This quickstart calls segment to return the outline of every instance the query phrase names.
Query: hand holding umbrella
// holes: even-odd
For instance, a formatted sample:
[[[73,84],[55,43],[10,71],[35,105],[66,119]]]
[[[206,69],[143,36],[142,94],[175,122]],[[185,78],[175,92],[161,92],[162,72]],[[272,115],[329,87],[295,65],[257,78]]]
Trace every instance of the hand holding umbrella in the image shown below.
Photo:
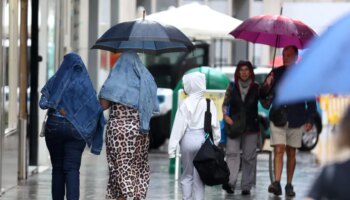
[[[266,78],[265,82],[264,82],[268,87],[272,87],[271,86],[274,80],[274,75],[272,71]]]

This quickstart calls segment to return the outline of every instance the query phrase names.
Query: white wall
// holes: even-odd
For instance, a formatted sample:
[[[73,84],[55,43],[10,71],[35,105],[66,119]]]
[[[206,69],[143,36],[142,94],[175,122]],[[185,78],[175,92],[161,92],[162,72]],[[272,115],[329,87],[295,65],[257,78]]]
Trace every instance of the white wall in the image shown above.
[[[113,25],[111,18],[111,10],[115,9],[111,7],[111,0],[101,0],[100,2],[99,0],[98,21],[98,37],[99,37]],[[97,93],[98,93],[109,73],[109,70],[101,67],[101,53],[107,53],[107,51],[103,52],[103,50],[99,50],[98,53],[98,66],[95,67],[98,67],[98,78],[97,89],[96,87]]]
[[[48,59],[47,55],[48,49],[48,32],[47,34],[48,26],[48,2],[46,1],[40,1],[39,4],[40,13],[41,17],[40,19],[41,21],[39,31],[39,53],[42,57],[42,61],[40,62],[39,63],[38,86],[38,90],[40,90],[45,84],[47,80],[47,65]],[[46,166],[50,165],[49,153],[48,152],[45,141],[45,138],[41,137],[39,138],[38,151],[38,165],[41,166]],[[39,109],[38,130],[40,132],[42,127],[41,126],[43,120],[46,113],[46,110]],[[40,93],[39,93],[39,99],[40,97]]]
[[[317,34],[321,34],[325,30],[334,22],[338,19],[345,14],[350,12],[350,3],[343,2],[335,3],[329,3],[331,2],[325,3],[307,3],[284,3],[283,15],[296,19],[300,20],[309,26],[314,29]]]
[[[79,19],[80,24],[79,25],[79,48],[78,52],[82,59],[85,64],[89,63],[88,62],[88,52],[90,49],[88,45],[89,44],[88,39],[89,34],[85,34],[88,32],[89,28],[89,3],[86,2],[86,3],[81,2],[80,4],[79,11],[80,12]]]

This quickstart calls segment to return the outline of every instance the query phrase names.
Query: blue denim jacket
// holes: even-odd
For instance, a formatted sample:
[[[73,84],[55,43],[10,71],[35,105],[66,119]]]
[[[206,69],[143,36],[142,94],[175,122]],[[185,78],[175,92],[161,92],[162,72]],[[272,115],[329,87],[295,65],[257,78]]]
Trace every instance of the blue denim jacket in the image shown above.
[[[115,66],[104,83],[99,93],[99,97],[114,102],[118,102],[129,107],[139,110],[140,124],[140,131],[143,133],[148,133],[149,129],[149,123],[153,113],[159,112],[159,107],[157,97],[157,87],[153,77],[143,64],[138,55],[134,52],[128,51],[130,52],[124,52],[119,58]]]
[[[64,59],[60,67],[53,77],[50,78],[41,91],[42,95],[39,104],[40,108],[45,109],[50,108],[56,110],[64,109],[66,113],[66,119],[71,122],[85,140],[88,145],[91,149],[91,153],[98,155],[102,149],[103,139],[103,131],[105,123],[105,119],[103,115],[103,110],[99,102],[85,66],[79,55],[75,53],[70,53],[64,56]]]

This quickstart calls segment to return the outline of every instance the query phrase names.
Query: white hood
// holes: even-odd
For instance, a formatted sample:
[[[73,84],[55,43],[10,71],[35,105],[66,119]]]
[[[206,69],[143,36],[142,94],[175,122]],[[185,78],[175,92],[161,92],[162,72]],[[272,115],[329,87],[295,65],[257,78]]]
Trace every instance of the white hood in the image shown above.
[[[183,82],[184,90],[188,97],[184,103],[191,114],[194,112],[200,99],[203,98],[204,93],[206,89],[206,78],[204,74],[199,72],[192,72],[194,73],[190,73],[183,76]]]

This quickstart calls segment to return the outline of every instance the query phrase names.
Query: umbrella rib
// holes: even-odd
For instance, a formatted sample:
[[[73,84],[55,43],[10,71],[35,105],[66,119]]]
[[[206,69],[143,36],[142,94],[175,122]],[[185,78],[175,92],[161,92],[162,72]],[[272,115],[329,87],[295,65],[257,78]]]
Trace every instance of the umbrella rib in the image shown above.
[[[255,35],[257,36],[254,38],[254,41],[257,41],[260,36],[260,33]]]

